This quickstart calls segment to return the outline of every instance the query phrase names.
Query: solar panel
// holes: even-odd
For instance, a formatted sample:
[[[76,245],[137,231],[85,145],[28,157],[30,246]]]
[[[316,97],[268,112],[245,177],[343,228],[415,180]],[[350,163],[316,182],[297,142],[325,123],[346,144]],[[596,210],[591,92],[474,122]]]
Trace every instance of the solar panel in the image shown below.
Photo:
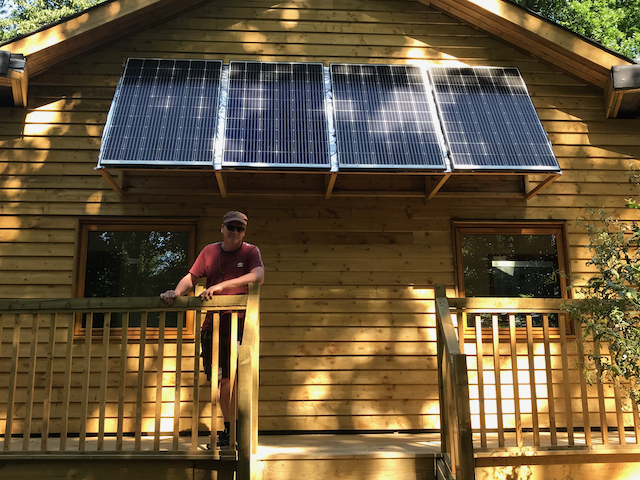
[[[471,68],[431,67],[430,73],[443,126],[450,150],[454,169],[467,170],[543,171],[550,172],[560,171],[559,165],[519,72],[516,68],[497,68],[479,67]]]
[[[98,166],[114,165],[125,166],[164,166],[213,165],[213,154],[216,131],[222,62],[218,60],[132,59],[127,60],[112,103],[103,134]]]
[[[308,63],[276,63],[232,61],[229,66],[229,81],[226,116],[225,143],[222,167],[278,167],[329,168],[329,141],[325,103],[325,90],[322,64]]]
[[[373,169],[414,169],[445,170],[446,151],[432,97],[426,88],[425,79],[420,68],[415,66],[401,65],[395,66],[377,65],[331,64],[331,73],[339,168],[344,169],[368,168]]]

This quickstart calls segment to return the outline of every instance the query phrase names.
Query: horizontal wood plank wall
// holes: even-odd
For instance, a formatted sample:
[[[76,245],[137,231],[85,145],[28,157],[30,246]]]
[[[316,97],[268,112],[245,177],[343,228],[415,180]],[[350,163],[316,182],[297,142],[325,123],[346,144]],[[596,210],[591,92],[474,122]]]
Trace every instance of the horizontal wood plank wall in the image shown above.
[[[278,4],[260,0],[239,3],[225,0],[211,3],[159,26],[57,67],[31,81],[28,109],[1,109],[0,132],[0,297],[72,297],[78,217],[92,215],[165,218],[186,216],[200,219],[198,248],[218,239],[220,218],[229,208],[245,210],[251,219],[246,239],[261,247],[268,273],[263,291],[260,428],[264,430],[384,430],[438,428],[438,415],[432,284],[442,281],[454,292],[454,265],[450,219],[566,220],[573,278],[581,281],[593,272],[586,266],[585,233],[574,225],[586,204],[607,207],[608,212],[626,219],[638,218],[639,211],[624,209],[625,199],[638,193],[629,180],[629,164],[640,155],[639,122],[635,120],[606,120],[602,92],[474,28],[416,1],[296,0]],[[125,60],[129,57],[206,58],[228,60],[302,61],[403,64],[417,61],[459,65],[515,66],[520,68],[563,170],[563,176],[532,200],[469,198],[424,199],[384,196],[325,199],[321,189],[314,195],[245,196],[239,188],[224,200],[217,193],[214,179],[210,177],[212,193],[206,197],[160,190],[151,194],[117,196],[95,170],[103,125]],[[270,177],[254,177],[253,186],[269,185]]]

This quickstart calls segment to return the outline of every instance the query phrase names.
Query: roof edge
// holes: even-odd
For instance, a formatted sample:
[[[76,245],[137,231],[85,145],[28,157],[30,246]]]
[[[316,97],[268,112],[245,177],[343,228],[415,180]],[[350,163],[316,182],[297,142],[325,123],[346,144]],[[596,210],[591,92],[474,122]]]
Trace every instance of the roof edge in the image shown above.
[[[60,61],[68,59],[70,53],[63,44],[75,43],[72,53],[77,54],[126,34],[130,33],[127,27],[120,28],[121,35],[114,35],[114,30],[108,27],[115,22],[121,22],[126,18],[134,18],[139,15],[148,14],[152,10],[154,22],[160,21],[165,18],[202,3],[204,0],[110,0],[46,26],[29,34],[17,37],[2,46],[3,50],[25,55],[28,59],[31,74],[37,73]]]
[[[613,66],[634,64],[633,61],[561,26],[542,16],[507,0],[417,0],[423,3],[435,7],[479,28],[499,37],[525,51],[552,64],[573,75],[601,88],[605,88],[610,76],[610,71]],[[477,19],[482,19],[482,24],[478,25]]]

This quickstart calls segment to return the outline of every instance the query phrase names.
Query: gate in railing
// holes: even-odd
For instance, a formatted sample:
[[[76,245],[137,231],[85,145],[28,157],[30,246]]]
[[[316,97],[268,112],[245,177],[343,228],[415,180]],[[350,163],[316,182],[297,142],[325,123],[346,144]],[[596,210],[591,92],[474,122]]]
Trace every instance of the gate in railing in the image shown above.
[[[61,300],[0,300],[0,369],[6,373],[0,381],[0,432],[4,432],[3,451],[53,454],[74,451],[117,452],[126,451],[202,453],[213,458],[238,458],[239,479],[254,475],[257,450],[259,327],[259,285],[251,285],[249,295],[221,296],[205,303],[193,297],[179,297],[170,308],[158,298],[69,299]],[[238,322],[238,312],[246,311],[244,340],[240,347],[232,340],[231,358],[239,358],[238,362],[232,362],[231,382],[238,368],[238,386],[231,389],[233,406],[238,395],[238,435],[236,448],[235,409],[231,408],[231,448],[206,452],[207,444],[215,446],[219,420],[217,404],[217,374],[208,383],[200,367],[200,327],[204,313],[214,311],[213,372],[217,371],[217,324],[221,312],[231,311],[234,325]]]

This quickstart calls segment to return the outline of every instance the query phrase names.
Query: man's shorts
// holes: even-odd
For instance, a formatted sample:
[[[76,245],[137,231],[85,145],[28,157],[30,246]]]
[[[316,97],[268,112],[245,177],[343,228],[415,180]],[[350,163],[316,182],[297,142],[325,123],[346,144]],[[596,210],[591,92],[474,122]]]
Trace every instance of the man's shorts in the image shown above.
[[[219,364],[218,379],[225,378],[230,379],[230,350],[231,336],[230,332],[231,328],[231,313],[222,313],[220,316],[219,341],[219,353],[218,358]],[[201,345],[204,370],[208,380],[211,381],[212,345],[212,330],[201,330]],[[242,342],[244,326],[244,317],[238,319],[238,345]]]

